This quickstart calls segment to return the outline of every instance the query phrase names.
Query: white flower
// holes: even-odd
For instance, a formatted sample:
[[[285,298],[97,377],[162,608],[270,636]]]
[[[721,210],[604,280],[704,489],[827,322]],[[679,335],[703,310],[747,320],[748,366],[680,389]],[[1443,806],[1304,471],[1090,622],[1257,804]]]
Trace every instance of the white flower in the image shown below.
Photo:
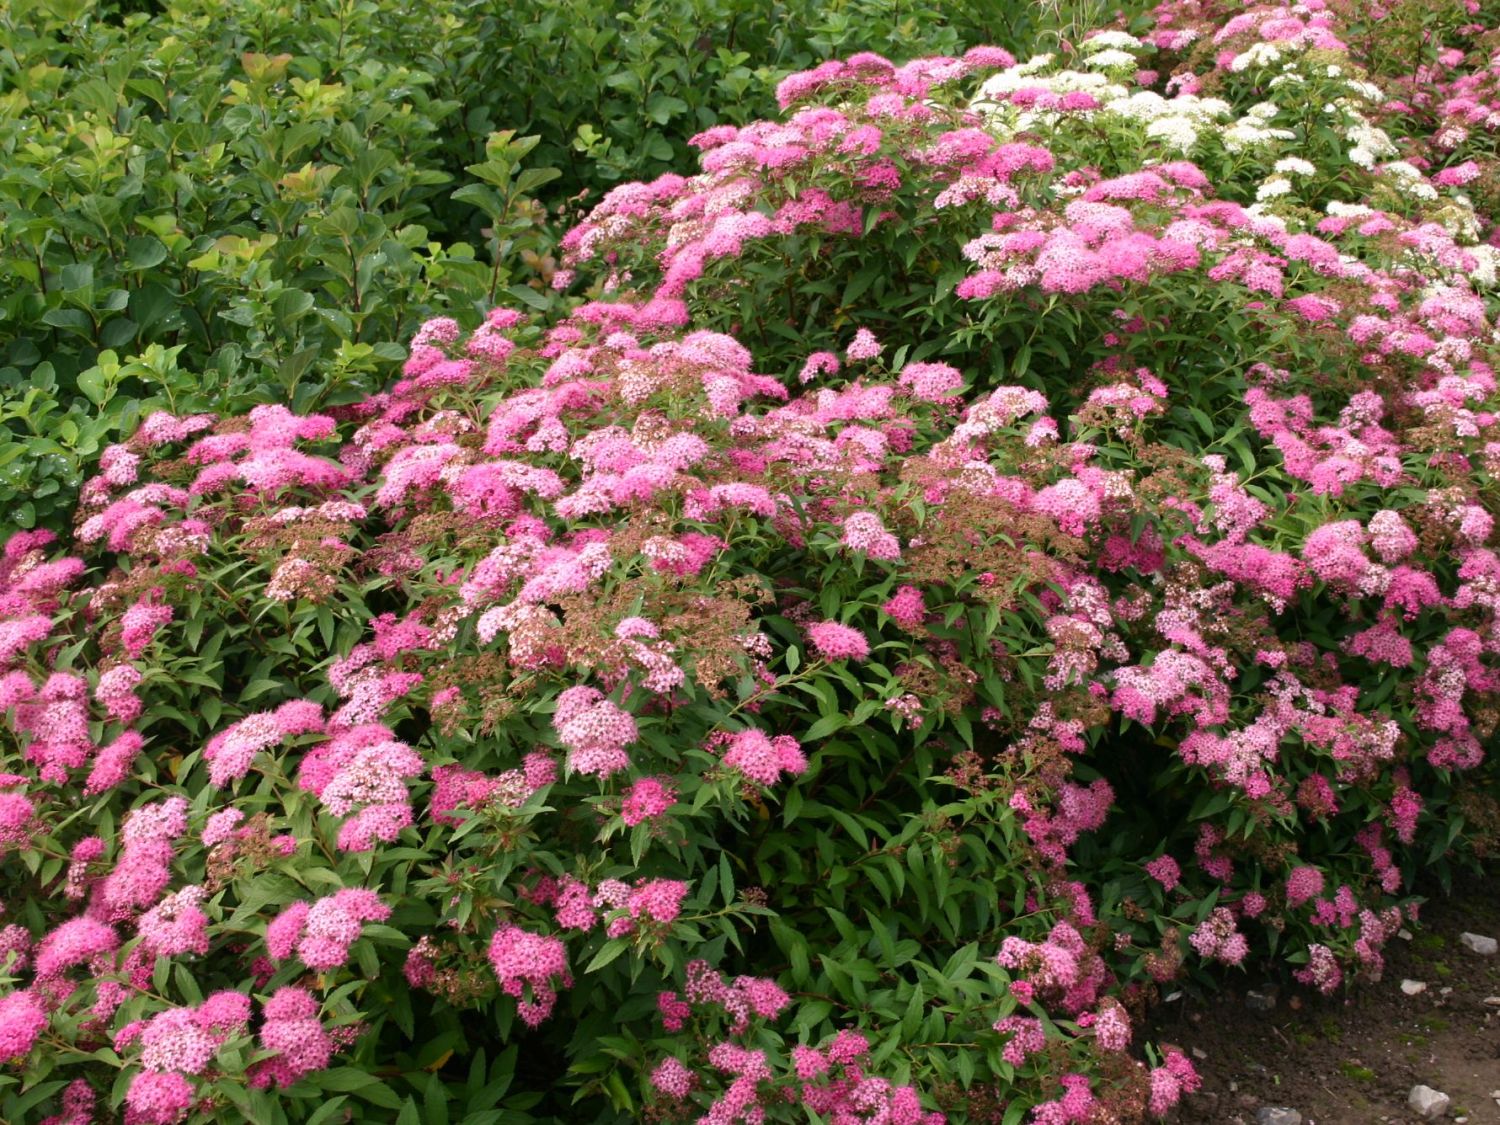
[[[1479,285],[1490,287],[1496,285],[1497,269],[1497,258],[1500,258],[1500,249],[1487,245],[1479,245],[1469,248],[1469,252],[1476,258],[1479,264],[1468,276]]]
[[[1299,157],[1285,157],[1275,162],[1273,168],[1274,172],[1290,175],[1313,175],[1316,170],[1312,163]]]
[[[1292,185],[1289,180],[1278,177],[1274,177],[1263,182],[1257,190],[1256,196],[1257,200],[1262,202],[1288,194],[1292,191]]]
[[[1132,49],[1142,47],[1141,41],[1125,32],[1116,30],[1107,30],[1099,32],[1085,40],[1081,45],[1081,49],[1086,53],[1090,53],[1108,48],[1121,49]]]
[[[1183,152],[1191,149],[1198,139],[1198,131],[1193,121],[1185,117],[1174,116],[1160,118],[1151,122],[1145,131],[1148,137],[1161,140],[1170,147]]]
[[[1106,49],[1093,54],[1084,59],[1084,64],[1092,68],[1103,70],[1128,67],[1133,68],[1138,65],[1135,56],[1124,50]]]
[[[1267,66],[1280,60],[1281,52],[1279,48],[1269,43],[1257,43],[1233,59],[1229,66],[1231,72],[1240,73],[1252,67]]]

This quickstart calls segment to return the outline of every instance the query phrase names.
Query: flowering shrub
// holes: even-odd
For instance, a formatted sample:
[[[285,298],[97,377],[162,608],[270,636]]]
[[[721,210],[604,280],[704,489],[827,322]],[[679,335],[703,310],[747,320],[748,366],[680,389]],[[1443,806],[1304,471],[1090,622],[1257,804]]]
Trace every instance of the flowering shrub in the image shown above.
[[[1273,956],[1321,991],[1381,970],[1381,945],[1417,914],[1411,875],[1492,850],[1500,817],[1486,745],[1500,717],[1500,559],[1495,546],[1494,249],[1478,242],[1489,156],[1430,136],[1424,120],[1479,112],[1432,100],[1432,81],[1485,105],[1492,45],[1470,11],[1398,3],[1443,69],[1384,74],[1366,5],[1236,8],[1179,0],[1134,29],[1094,36],[1070,59],[1015,60],[995,47],[898,66],[865,54],[786,79],[783,119],[700,134],[701,173],[618,187],[563,242],[568,312],[544,320],[501,306],[473,328],[431,319],[390,389],[321,414],[262,404],[241,417],[151,415],[84,489],[72,544],[13,534],[0,564],[0,705],[14,734],[0,783],[6,895],[0,942],[0,1114],[53,1120],[449,1120],[449,1102],[477,1120],[905,1123],[1130,1121],[1165,1114],[1198,1080],[1181,1049],[1143,1042],[1142,1015],[1164,985]]]

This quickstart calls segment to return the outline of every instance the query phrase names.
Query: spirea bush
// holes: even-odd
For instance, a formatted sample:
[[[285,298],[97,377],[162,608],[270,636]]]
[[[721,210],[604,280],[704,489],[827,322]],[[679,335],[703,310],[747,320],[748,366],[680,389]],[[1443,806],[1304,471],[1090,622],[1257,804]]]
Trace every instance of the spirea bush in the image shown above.
[[[130,434],[152,410],[241,412],[262,401],[281,401],[302,412],[364,397],[405,354],[403,343],[425,318],[451,313],[470,326],[499,299],[545,309],[555,260],[547,211],[574,214],[620,180],[647,178],[687,162],[690,136],[721,119],[744,123],[774,110],[773,82],[837,52],[892,45],[939,54],[1034,26],[1021,0],[948,3],[943,20],[918,19],[901,0],[641,0],[622,6],[591,0],[437,0],[415,21],[405,5],[361,0],[13,0],[0,14],[0,210],[0,494],[18,526],[62,530],[103,447]]]
[[[235,417],[152,413],[85,487],[71,540],[11,535],[0,571],[0,699],[11,733],[0,794],[5,889],[0,1116],[19,1121],[512,1121],[1105,1123],[1162,1117],[1197,1083],[1186,1048],[1146,1042],[1143,1017],[1158,994],[1269,962],[1323,993],[1380,973],[1382,944],[1418,916],[1413,877],[1491,854],[1500,822],[1492,755],[1500,694],[1496,351],[1485,122],[1497,109],[1494,13],[1474,5],[1218,6],[1184,0],[1060,55],[1017,62],[998,47],[901,64],[861,54],[786,79],[780,119],[701,133],[699,172],[620,186],[563,239],[565,313],[496,306],[476,329],[430,319],[388,390],[315,414],[265,404]],[[1399,33],[1420,44],[1420,71],[1393,72],[1383,48]]]

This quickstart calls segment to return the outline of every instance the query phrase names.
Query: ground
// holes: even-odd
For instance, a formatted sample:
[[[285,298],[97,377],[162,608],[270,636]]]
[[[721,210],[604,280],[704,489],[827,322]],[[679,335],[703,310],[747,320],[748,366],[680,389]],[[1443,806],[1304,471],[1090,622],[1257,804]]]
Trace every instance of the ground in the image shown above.
[[[1411,938],[1394,940],[1386,950],[1387,966],[1381,981],[1358,985],[1347,995],[1326,999],[1304,990],[1279,988],[1271,1012],[1253,1011],[1245,995],[1262,983],[1255,977],[1218,996],[1199,1001],[1184,997],[1163,1006],[1153,1029],[1157,1039],[1192,1051],[1205,1084],[1177,1118],[1184,1125],[1255,1125],[1261,1107],[1287,1106],[1301,1113],[1303,1125],[1402,1125],[1423,1120],[1406,1106],[1411,1088],[1421,1083],[1450,1095],[1452,1106],[1442,1120],[1466,1119],[1472,1125],[1500,1125],[1500,1028],[1500,954],[1484,957],[1464,949],[1458,937],[1466,931],[1500,938],[1500,878],[1466,880],[1449,897],[1434,897],[1422,910],[1422,924]],[[1425,990],[1415,996],[1403,993],[1402,981],[1424,982]]]

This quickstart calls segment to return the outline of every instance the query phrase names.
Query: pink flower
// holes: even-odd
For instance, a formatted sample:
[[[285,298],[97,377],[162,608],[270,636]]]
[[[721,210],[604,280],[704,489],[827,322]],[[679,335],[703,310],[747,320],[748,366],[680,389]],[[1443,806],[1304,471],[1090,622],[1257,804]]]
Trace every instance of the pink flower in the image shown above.
[[[868,328],[861,328],[856,331],[854,338],[848,346],[845,352],[846,358],[852,361],[873,359],[879,356],[883,348]]]
[[[676,1100],[681,1100],[690,1094],[694,1085],[694,1077],[687,1067],[677,1058],[668,1056],[652,1071],[651,1082],[657,1090]]]
[[[764,785],[776,784],[782,773],[799,775],[806,770],[807,762],[796,740],[789,736],[783,735],[772,738],[760,731],[751,729],[737,732],[729,738],[729,746],[723,757],[725,764],[739,770],[748,777]]]
[[[252,1085],[290,1085],[304,1074],[326,1068],[333,1053],[334,1044],[319,1019],[319,1004],[307,990],[287,985],[279,989],[264,1005],[265,1019],[259,1036],[262,1047],[277,1053],[272,1065],[252,1079]]]
[[[575,686],[564,691],[558,696],[553,725],[563,746],[569,750],[569,765],[579,774],[606,777],[627,767],[630,760],[624,748],[636,740],[638,733],[634,718],[595,689],[587,686]]]
[[[29,989],[10,992],[0,999],[0,1063],[23,1060],[48,1022],[47,1012],[38,996]]]
[[[826,373],[831,374],[837,373],[840,366],[839,359],[835,354],[828,352],[815,352],[808,357],[799,374],[799,382],[804,383],[810,382],[820,374]]]
[[[887,530],[879,516],[872,512],[862,511],[851,515],[843,521],[841,544],[849,549],[862,551],[870,558],[884,561],[895,560],[901,557],[900,540]]]
[[[142,916],[138,924],[143,943],[155,954],[161,956],[172,956],[183,953],[205,954],[208,950],[207,917],[199,907],[203,897],[203,888],[199,886],[188,886],[164,899]]]
[[[632,918],[645,917],[660,923],[670,923],[680,915],[681,903],[689,890],[688,883],[665,879],[654,879],[642,883],[633,890],[626,904]]]
[[[62,923],[42,940],[36,956],[36,974],[39,979],[58,977],[68,969],[103,954],[111,953],[118,947],[119,937],[114,928],[92,917],[79,916]]]
[[[927,610],[922,592],[916,587],[904,584],[882,607],[883,611],[895,621],[898,626],[909,632],[916,632],[921,629],[926,619]]]
[[[298,955],[309,968],[320,970],[336,968],[347,960],[350,946],[359,937],[363,922],[382,922],[390,916],[391,908],[381,903],[375,891],[359,888],[345,888],[314,903],[307,913],[305,929],[297,947]]]
[[[1102,1049],[1114,1052],[1124,1051],[1128,1047],[1131,1037],[1130,1016],[1118,1002],[1106,1001],[1101,1006],[1093,1026],[1096,1040]]]
[[[956,368],[944,363],[918,363],[908,363],[902,370],[897,382],[915,399],[931,402],[945,402],[953,399],[963,383],[962,375]]]
[[[1067,478],[1038,491],[1032,501],[1034,510],[1053,517],[1062,531],[1069,535],[1080,536],[1084,535],[1089,524],[1097,521],[1101,512],[1099,500],[1090,489],[1079,480]]]
[[[235,830],[244,819],[245,814],[242,810],[230,808],[210,815],[201,834],[202,843],[207,847],[211,847],[231,838]]]
[[[304,929],[310,904],[306,902],[294,902],[283,909],[267,926],[266,942],[267,950],[272,959],[278,961],[291,957]]]
[[[30,839],[35,808],[33,801],[21,793],[8,792],[0,794],[0,844],[20,845],[24,846]]]
[[[166,605],[153,604],[148,596],[130,607],[122,617],[121,643],[128,658],[132,660],[140,658],[160,627],[171,621],[173,617],[173,607]]]
[[[142,679],[141,673],[129,664],[119,664],[100,674],[94,694],[96,699],[110,717],[124,724],[129,724],[139,717],[143,706],[135,691]]]
[[[1295,907],[1322,894],[1324,887],[1324,877],[1322,871],[1315,867],[1304,866],[1293,869],[1286,882],[1286,894],[1288,907]]]
[[[1170,856],[1164,855],[1145,863],[1145,869],[1150,876],[1162,884],[1163,888],[1168,891],[1172,890],[1179,884],[1181,873],[1178,863]]]
[[[666,778],[648,777],[635,781],[623,800],[621,814],[625,824],[632,827],[646,820],[652,820],[664,815],[676,800],[676,790]]]
[[[856,629],[836,622],[826,621],[809,626],[807,630],[807,636],[813,647],[823,658],[831,661],[850,660],[860,661],[869,656],[869,644],[863,633]]]
[[[195,1099],[194,1086],[181,1074],[148,1070],[137,1074],[127,1090],[125,1099],[128,1125],[173,1125],[186,1117]]]
[[[488,952],[488,958],[504,992],[518,1000],[518,1013],[528,1026],[537,1026],[550,1015],[556,1000],[554,981],[560,978],[564,985],[571,985],[564,943],[558,938],[535,934],[514,925],[505,925],[493,935]]]

